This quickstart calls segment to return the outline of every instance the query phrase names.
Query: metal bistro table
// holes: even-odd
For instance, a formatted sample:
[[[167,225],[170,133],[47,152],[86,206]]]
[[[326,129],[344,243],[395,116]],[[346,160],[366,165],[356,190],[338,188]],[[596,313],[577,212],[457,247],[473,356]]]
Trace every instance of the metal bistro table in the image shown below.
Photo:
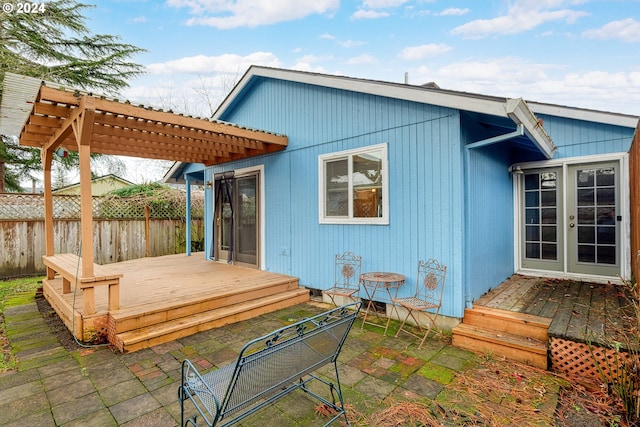
[[[390,310],[394,310],[393,299],[397,297],[398,289],[405,283],[405,276],[397,273],[383,272],[369,272],[360,274],[360,283],[364,289],[367,296],[368,302],[367,306],[364,312],[363,322],[361,328],[363,328],[365,323],[375,326],[383,327],[383,325],[366,320],[372,314],[379,318],[380,317],[375,309],[374,298],[378,290],[382,289],[386,291],[386,297],[388,297],[388,303],[392,305]],[[389,315],[384,326],[384,335],[387,332],[391,318]]]

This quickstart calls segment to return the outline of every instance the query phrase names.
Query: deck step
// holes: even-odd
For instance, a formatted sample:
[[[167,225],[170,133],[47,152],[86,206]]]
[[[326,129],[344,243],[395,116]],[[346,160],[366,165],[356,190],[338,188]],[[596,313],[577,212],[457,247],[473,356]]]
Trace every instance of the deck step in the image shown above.
[[[470,325],[481,327],[520,336],[534,339],[546,342],[548,339],[548,330],[551,323],[551,319],[528,314],[481,306],[475,306],[470,309],[465,309],[463,323]]]
[[[454,328],[453,333],[453,345],[462,348],[477,352],[486,353],[527,364],[536,367],[543,369],[547,369],[547,346],[546,342],[513,334],[462,323]]]
[[[206,294],[194,294],[187,298],[179,300],[167,307],[158,308],[153,304],[147,305],[143,304],[133,308],[128,307],[126,311],[111,311],[110,316],[110,328],[112,334],[118,334],[139,329],[196,314],[208,312],[217,309],[238,304],[243,302],[267,297],[299,289],[298,280],[294,278],[289,278],[277,283],[258,284],[249,290],[238,294],[232,286],[224,293],[219,292],[214,295]]]
[[[109,341],[122,352],[132,352],[181,338],[199,332],[245,320],[284,308],[309,301],[309,290],[299,288],[227,306],[193,314],[125,332],[115,334]]]
[[[455,346],[477,352],[487,353],[546,369],[548,365],[547,356],[548,330],[552,319],[522,313],[481,306],[475,306],[470,309],[466,309],[462,323],[452,329],[453,342]]]

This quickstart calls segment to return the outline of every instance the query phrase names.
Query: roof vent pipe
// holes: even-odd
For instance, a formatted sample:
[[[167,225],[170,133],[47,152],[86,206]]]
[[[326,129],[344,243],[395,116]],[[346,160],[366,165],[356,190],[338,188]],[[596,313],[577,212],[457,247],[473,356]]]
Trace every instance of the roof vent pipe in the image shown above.
[[[408,84],[409,82],[409,77],[408,72],[405,72],[404,75],[404,84]]]

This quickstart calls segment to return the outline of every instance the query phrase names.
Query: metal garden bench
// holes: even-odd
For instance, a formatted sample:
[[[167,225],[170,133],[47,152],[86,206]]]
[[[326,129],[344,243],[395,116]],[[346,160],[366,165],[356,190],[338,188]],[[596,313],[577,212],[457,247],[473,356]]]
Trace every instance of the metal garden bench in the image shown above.
[[[295,390],[300,389],[321,402],[336,413],[326,426],[342,416],[348,425],[338,373],[337,360],[344,342],[357,316],[362,303],[358,302],[336,308],[277,330],[247,343],[240,352],[236,362],[206,374],[201,374],[188,359],[183,361],[182,368],[182,378],[178,393],[181,410],[181,425],[198,426],[198,413],[207,426],[228,426],[240,421]],[[332,363],[335,371],[335,384],[312,373],[328,363]],[[328,397],[324,397],[309,388],[308,384],[315,380],[327,386]],[[198,412],[185,420],[185,404],[190,400]]]

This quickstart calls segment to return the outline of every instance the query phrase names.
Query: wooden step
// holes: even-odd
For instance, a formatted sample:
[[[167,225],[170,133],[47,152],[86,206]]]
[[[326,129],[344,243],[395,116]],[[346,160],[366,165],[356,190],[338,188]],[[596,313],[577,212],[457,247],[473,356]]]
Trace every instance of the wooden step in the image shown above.
[[[523,363],[543,369],[547,369],[547,342],[534,339],[464,323],[462,323],[452,329],[453,337],[453,345],[468,350],[490,354]]]
[[[547,342],[548,338],[548,330],[551,323],[551,319],[538,316],[481,306],[475,306],[470,309],[465,309],[463,323],[469,325],[480,327],[523,337]]]
[[[114,338],[110,339],[111,343],[123,353],[135,351],[174,340],[199,332],[223,326],[255,317],[291,306],[309,301],[309,289],[296,289],[272,295],[204,312],[201,312],[134,330],[116,334]]]
[[[109,327],[112,333],[118,334],[162,323],[192,315],[209,311],[245,302],[300,289],[296,278],[290,278],[278,283],[269,283],[265,285],[256,284],[252,289],[239,293],[232,288],[222,293],[208,294],[193,294],[188,298],[182,299],[168,306],[160,307],[156,304],[140,305],[123,310],[110,312],[110,323]]]

